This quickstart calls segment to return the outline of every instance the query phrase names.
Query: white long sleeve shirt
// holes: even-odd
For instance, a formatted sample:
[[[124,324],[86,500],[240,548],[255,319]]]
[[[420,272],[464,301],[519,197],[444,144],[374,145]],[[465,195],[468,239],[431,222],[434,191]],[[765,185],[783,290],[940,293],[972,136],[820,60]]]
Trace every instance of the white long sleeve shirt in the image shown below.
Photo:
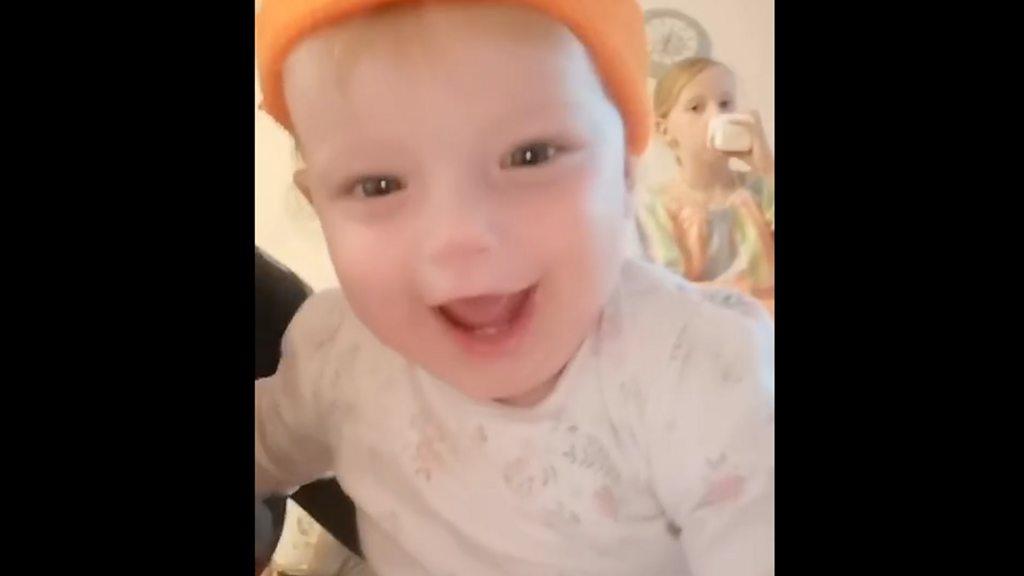
[[[351,313],[340,291],[317,294],[300,310],[286,334],[281,366],[275,375],[258,383],[256,394],[257,490],[285,492],[318,477],[335,476],[358,506],[360,536],[367,559],[379,575],[479,576],[492,574],[533,576],[624,575],[766,576],[774,573],[774,329],[758,305],[734,294],[696,289],[665,270],[632,260],[623,267],[622,278],[599,323],[563,373],[553,394],[529,410],[469,399],[382,345]]]

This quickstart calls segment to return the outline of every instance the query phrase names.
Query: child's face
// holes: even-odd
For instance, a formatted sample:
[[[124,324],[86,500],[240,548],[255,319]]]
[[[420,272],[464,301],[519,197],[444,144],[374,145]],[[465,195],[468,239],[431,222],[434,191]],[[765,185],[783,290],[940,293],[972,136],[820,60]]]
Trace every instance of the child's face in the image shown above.
[[[286,93],[293,122],[306,162],[306,190],[320,219],[337,276],[355,313],[382,342],[471,397],[529,404],[543,397],[596,322],[619,274],[629,213],[623,123],[616,109],[606,96],[581,43],[564,27],[524,9],[435,4],[416,12],[405,11],[333,30],[304,41],[290,58],[285,71]]]
[[[664,122],[663,131],[680,155],[686,158],[720,156],[722,155],[707,145],[708,126],[711,119],[718,114],[734,112],[736,88],[734,74],[722,66],[714,65],[703,71],[690,82],[682,91],[674,107]]]

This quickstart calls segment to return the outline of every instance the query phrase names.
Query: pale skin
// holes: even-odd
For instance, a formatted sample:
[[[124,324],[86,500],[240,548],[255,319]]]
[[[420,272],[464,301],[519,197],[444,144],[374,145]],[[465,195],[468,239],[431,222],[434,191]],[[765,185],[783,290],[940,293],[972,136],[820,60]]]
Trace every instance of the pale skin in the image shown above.
[[[287,101],[306,168],[295,177],[319,217],[336,273],[354,313],[385,344],[473,399],[528,407],[543,401],[554,389],[561,372],[594,325],[617,280],[623,257],[623,238],[632,216],[629,199],[635,160],[626,154],[622,118],[604,91],[583,46],[565,27],[521,7],[428,5],[419,12],[403,11],[357,25],[344,24],[301,42],[284,68]],[[515,336],[497,346],[476,346],[445,323],[451,308],[500,308],[502,300],[530,293],[532,314]]]

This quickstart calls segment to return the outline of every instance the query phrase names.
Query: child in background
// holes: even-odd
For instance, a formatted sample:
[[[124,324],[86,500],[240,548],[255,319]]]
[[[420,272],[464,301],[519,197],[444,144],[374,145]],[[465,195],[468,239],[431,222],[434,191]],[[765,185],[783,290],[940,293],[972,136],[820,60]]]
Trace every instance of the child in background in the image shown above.
[[[316,478],[335,476],[358,507],[360,539],[371,567],[381,576],[431,574],[763,576],[774,573],[774,329],[759,306],[729,292],[696,288],[666,270],[624,257],[625,237],[634,217],[630,195],[637,158],[647,146],[650,114],[644,82],[647,62],[642,13],[634,0],[544,0],[492,1],[264,0],[256,24],[264,109],[294,134],[305,165],[294,177],[318,214],[341,289],[314,295],[299,311],[287,333],[277,374],[256,383],[256,494],[282,493]]]
[[[753,113],[748,127],[753,145],[750,151],[740,153],[722,152],[710,145],[708,137],[709,123],[718,115],[736,112],[736,82],[733,72],[721,63],[705,58],[692,58],[677,63],[660,79],[655,89],[654,104],[657,130],[674,154],[678,167],[676,177],[646,198],[638,213],[648,252],[652,259],[679,272],[692,281],[734,288],[757,297],[773,312],[774,306],[774,160],[758,115]],[[750,168],[749,172],[734,172],[729,163],[731,158],[739,159]]]

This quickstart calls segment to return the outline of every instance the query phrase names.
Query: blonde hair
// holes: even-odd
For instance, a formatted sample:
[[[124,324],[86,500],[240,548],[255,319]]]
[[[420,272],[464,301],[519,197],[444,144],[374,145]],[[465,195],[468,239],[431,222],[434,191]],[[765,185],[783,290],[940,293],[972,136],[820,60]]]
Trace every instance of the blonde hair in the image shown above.
[[[720,66],[728,70],[729,68],[720,62],[709,58],[701,57],[693,57],[676,62],[658,81],[654,93],[654,112],[656,120],[665,120],[675,106],[684,88],[703,72],[714,66]]]

